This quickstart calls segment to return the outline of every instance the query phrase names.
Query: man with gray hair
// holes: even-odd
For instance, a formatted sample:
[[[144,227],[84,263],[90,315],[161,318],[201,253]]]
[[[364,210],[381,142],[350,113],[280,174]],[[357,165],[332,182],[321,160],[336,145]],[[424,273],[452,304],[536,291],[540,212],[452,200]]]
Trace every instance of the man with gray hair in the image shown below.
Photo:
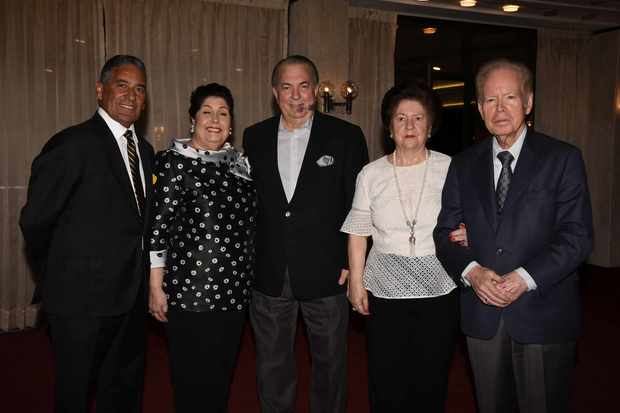
[[[580,332],[580,309],[577,268],[591,253],[593,235],[591,206],[584,164],[580,151],[572,145],[539,133],[526,126],[526,118],[533,106],[532,74],[523,64],[499,58],[486,64],[478,72],[476,80],[479,112],[493,138],[479,143],[453,158],[443,191],[442,207],[434,234],[438,257],[449,273],[461,277],[463,284],[461,299],[462,328],[466,336],[480,413],[513,412],[517,406],[522,413],[569,412],[571,376],[575,360],[575,343]],[[467,228],[468,248],[450,242],[449,233],[462,222]]]
[[[146,96],[146,73],[144,63],[134,56],[116,55],[105,63],[95,89],[99,107],[89,120],[59,132],[48,141],[33,162],[27,201],[21,212],[20,226],[33,259],[42,263],[43,272],[40,286],[43,308],[47,315],[55,361],[55,413],[86,413],[89,408],[89,394],[96,387],[96,409],[98,413],[139,412],[141,408],[144,367],[147,255],[144,248],[144,239],[150,220],[150,208],[153,147],[136,133],[134,124],[144,109]]]
[[[282,60],[273,68],[272,89],[281,114],[249,127],[244,134],[244,148],[250,162],[257,189],[258,205],[255,281],[250,310],[250,316],[256,339],[258,385],[262,413],[294,412],[297,380],[294,346],[298,315],[300,311],[306,324],[312,359],[312,380],[310,392],[310,412],[337,413],[346,409],[346,367],[349,306],[344,283],[347,275],[346,238],[340,228],[351,206],[357,174],[368,160],[366,144],[360,128],[347,122],[315,111],[318,86],[318,72],[313,62],[306,57],[293,55]]]

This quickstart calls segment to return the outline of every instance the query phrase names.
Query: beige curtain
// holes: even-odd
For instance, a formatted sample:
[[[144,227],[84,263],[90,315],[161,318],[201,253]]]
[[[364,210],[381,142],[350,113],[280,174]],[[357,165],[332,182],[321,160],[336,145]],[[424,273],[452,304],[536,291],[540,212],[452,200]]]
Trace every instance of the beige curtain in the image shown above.
[[[148,74],[148,104],[144,131],[158,150],[168,146],[170,138],[187,135],[189,127],[188,107],[190,93],[198,85],[210,82],[222,83],[230,88],[235,99],[235,124],[234,131],[235,145],[240,147],[243,129],[253,123],[271,115],[271,95],[270,78],[272,66],[286,54],[287,16],[286,1],[246,1],[220,2],[192,0],[104,0],[107,41],[107,55],[122,53],[136,54],[144,59]]]
[[[535,128],[539,131],[569,142],[577,146],[582,150],[586,163],[594,209],[592,213],[596,216],[607,209],[596,207],[597,201],[605,191],[601,191],[599,180],[595,179],[594,165],[588,158],[590,147],[596,147],[587,143],[592,137],[588,134],[590,109],[590,88],[589,35],[585,33],[550,29],[539,29],[536,70],[535,111]],[[595,248],[600,250],[605,244],[600,237],[603,232],[597,228],[594,235],[598,238]]]
[[[53,133],[88,118],[96,108],[94,86],[100,69],[106,58],[118,53],[130,53],[144,58],[148,69],[149,106],[144,122],[147,133],[158,149],[166,148],[170,137],[186,135],[189,124],[187,114],[190,92],[198,84],[215,81],[229,86],[235,96],[236,128],[236,143],[239,144],[244,127],[271,114],[270,76],[273,65],[285,55],[287,34],[287,2],[283,0],[231,0],[223,2],[194,0],[2,0],[0,4],[0,87],[4,97],[0,103],[0,330],[19,329],[34,325],[38,307],[30,305],[34,284],[23,253],[23,241],[18,226],[19,212],[25,201],[31,161]]]
[[[351,120],[362,128],[366,137],[371,160],[378,158],[384,154],[382,142],[382,126],[380,112],[381,101],[385,92],[394,84],[394,54],[396,31],[396,14],[385,12],[350,7],[349,12],[349,78],[359,83],[360,89],[359,95],[354,102]]]
[[[0,101],[0,330],[20,329],[34,324],[37,308],[29,305],[32,296],[33,281],[23,254],[23,241],[18,226],[19,212],[25,201],[31,161],[53,133],[90,115],[95,109],[94,89],[97,72],[103,62],[103,29],[99,7],[97,1],[69,0],[2,0],[0,4],[0,89],[4,97]]]
[[[536,129],[572,143],[582,148],[586,147],[589,109],[589,70],[590,66],[588,61],[589,37],[588,33],[563,31],[550,29],[538,29],[537,69],[536,74],[535,115]]]
[[[620,36],[616,31],[592,36],[586,33],[545,29],[539,29],[538,34],[537,71],[535,103],[536,129],[578,146],[582,151],[586,166],[593,208],[594,228],[594,249],[588,262],[603,266],[615,266],[619,261],[616,245],[619,229],[615,204],[618,197],[614,189],[617,185],[617,169],[614,161],[617,133],[615,129],[617,114],[615,106],[620,74],[619,55]]]

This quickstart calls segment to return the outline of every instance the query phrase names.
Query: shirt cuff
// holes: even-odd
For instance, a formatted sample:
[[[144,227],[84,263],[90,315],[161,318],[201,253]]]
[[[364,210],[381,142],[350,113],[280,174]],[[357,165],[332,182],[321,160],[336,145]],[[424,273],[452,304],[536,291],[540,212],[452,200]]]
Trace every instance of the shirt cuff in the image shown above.
[[[167,250],[161,250],[159,251],[150,251],[150,261],[151,265],[149,266],[152,268],[158,268],[165,267],[166,265]]]
[[[532,291],[536,289],[537,289],[537,285],[534,280],[528,272],[523,267],[519,267],[514,271],[526,282],[528,289],[528,291]]]
[[[466,266],[461,275],[461,280],[465,286],[471,286],[470,282],[466,276],[474,267],[479,266],[479,263],[476,261],[472,261]]]

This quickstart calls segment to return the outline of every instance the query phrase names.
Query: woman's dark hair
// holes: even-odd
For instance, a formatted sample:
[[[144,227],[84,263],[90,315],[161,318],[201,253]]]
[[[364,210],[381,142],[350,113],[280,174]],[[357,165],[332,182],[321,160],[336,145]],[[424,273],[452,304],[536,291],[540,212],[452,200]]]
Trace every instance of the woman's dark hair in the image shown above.
[[[432,89],[425,85],[420,83],[409,83],[395,86],[387,91],[383,98],[381,106],[381,113],[383,125],[385,130],[389,134],[391,120],[398,105],[405,100],[410,100],[418,102],[425,110],[433,132],[437,129],[439,110],[439,99]]]
[[[436,94],[431,88],[424,84],[416,82],[401,84],[390,88],[384,95],[381,106],[381,115],[384,133],[384,148],[387,154],[394,149],[394,143],[390,136],[390,128],[391,120],[397,107],[402,101],[409,100],[418,102],[425,109],[431,128],[431,134],[435,133],[439,124],[440,108],[440,101]]]
[[[191,94],[190,101],[190,106],[188,112],[191,119],[195,119],[196,115],[207,97],[220,97],[227,103],[231,119],[231,127],[234,120],[234,101],[231,92],[227,87],[217,83],[208,83],[210,84],[198,86]]]

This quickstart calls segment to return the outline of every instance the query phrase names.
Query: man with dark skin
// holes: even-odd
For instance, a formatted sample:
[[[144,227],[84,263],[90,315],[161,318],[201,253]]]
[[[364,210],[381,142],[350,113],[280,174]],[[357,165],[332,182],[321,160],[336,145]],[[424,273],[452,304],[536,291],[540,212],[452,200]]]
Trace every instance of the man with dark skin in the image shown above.
[[[153,148],[147,141],[137,135],[134,126],[145,106],[146,94],[146,74],[143,62],[134,56],[119,55],[111,58],[104,66],[95,87],[99,108],[91,119],[57,133],[48,141],[33,162],[27,202],[22,210],[20,224],[31,257],[41,264],[42,272],[39,286],[44,310],[47,315],[55,361],[55,412],[80,413],[88,411],[90,392],[96,389],[97,412],[140,412],[143,387],[146,307],[145,288],[147,257],[144,248],[144,237],[149,223]]]

